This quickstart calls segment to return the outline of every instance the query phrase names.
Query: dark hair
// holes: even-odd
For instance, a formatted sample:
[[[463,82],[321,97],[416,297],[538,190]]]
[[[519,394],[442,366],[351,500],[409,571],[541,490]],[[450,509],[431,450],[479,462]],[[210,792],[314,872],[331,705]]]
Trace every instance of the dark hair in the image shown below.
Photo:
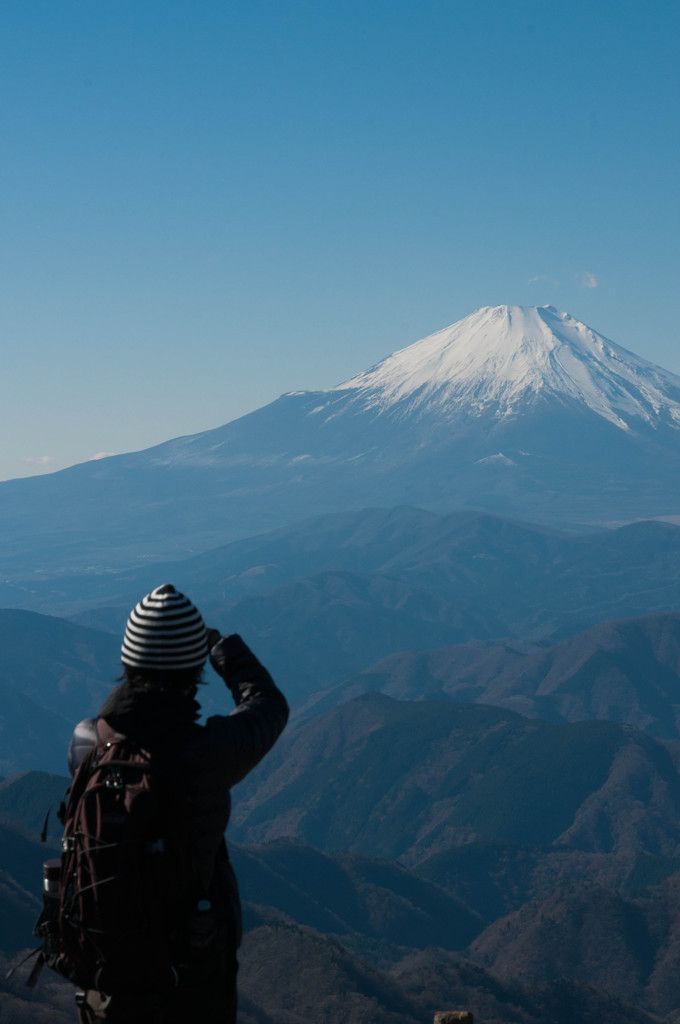
[[[120,680],[136,687],[151,687],[162,688],[182,693],[195,688],[204,682],[202,677],[203,667],[196,667],[180,669],[156,669],[131,666],[123,664],[123,671]]]

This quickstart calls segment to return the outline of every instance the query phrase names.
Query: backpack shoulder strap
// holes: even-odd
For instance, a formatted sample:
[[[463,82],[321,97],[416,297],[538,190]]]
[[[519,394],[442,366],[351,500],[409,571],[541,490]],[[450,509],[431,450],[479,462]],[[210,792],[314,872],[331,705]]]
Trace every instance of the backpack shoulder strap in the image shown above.
[[[82,721],[77,725],[72,736],[68,752],[68,765],[70,773],[73,777],[76,770],[94,747],[101,743],[111,742],[115,739],[124,739],[124,734],[117,732],[102,718],[90,718]]]
[[[95,722],[95,726],[97,737],[96,742],[106,743],[111,742],[115,739],[126,739],[125,734],[118,732],[103,718],[98,718]]]

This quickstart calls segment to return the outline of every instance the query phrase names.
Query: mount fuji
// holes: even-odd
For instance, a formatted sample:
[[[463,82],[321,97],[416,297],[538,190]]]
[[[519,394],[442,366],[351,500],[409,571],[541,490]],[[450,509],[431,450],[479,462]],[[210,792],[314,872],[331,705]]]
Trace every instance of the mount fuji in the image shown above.
[[[551,307],[533,308],[500,306],[482,308],[457,323],[398,352],[331,391],[331,395],[350,391],[355,405],[380,413],[437,417],[450,422],[464,415],[478,417],[490,411],[496,421],[508,420],[543,400],[580,404],[623,430],[632,430],[641,422],[654,427],[661,422],[680,429],[680,378],[624,350],[565,313]]]
[[[485,306],[455,324],[393,354],[344,383],[327,390],[289,393],[263,408],[216,429],[172,440],[144,451],[82,464],[51,475],[0,483],[0,551],[8,578],[29,569],[128,565],[140,558],[180,557],[318,513],[380,505],[412,504],[439,510],[470,508],[558,525],[611,524],[635,519],[680,516],[680,378],[624,349],[567,314],[550,307]]]

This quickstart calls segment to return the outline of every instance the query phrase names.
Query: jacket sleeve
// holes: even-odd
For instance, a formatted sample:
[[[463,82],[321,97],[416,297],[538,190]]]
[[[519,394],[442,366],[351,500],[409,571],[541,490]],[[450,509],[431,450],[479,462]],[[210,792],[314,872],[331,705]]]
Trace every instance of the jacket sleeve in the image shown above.
[[[233,634],[222,638],[211,648],[210,660],[213,667],[226,683],[234,699],[236,706],[229,716],[215,716],[208,719],[205,726],[212,742],[218,745],[223,766],[228,770],[230,786],[240,781],[271,749],[287,723],[289,712],[287,701],[268,672],[238,635]]]

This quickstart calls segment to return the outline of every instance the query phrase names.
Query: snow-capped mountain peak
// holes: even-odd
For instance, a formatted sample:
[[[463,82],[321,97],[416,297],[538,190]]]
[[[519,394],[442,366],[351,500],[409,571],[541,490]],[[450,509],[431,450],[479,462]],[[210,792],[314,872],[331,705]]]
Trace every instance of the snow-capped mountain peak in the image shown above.
[[[354,391],[354,401],[377,412],[391,411],[406,415],[436,413],[446,417],[460,414],[461,408],[472,415],[492,410],[499,419],[516,414],[520,402],[534,404],[549,396],[582,404],[623,430],[629,430],[637,419],[656,426],[660,420],[680,429],[680,378],[620,347],[570,315],[549,307],[502,306],[481,308],[460,321],[393,354],[331,391]]]

